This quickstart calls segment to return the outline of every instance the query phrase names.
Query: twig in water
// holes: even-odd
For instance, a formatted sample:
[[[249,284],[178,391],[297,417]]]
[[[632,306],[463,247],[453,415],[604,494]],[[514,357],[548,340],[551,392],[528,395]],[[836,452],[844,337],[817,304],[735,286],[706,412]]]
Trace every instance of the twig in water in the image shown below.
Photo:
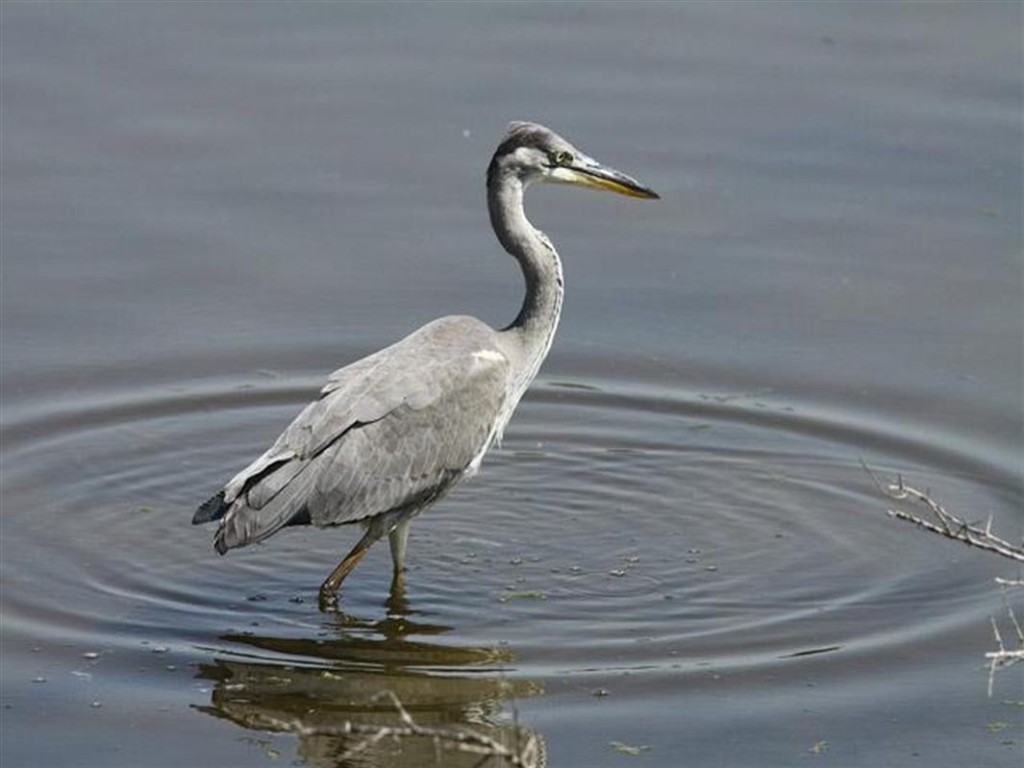
[[[926,492],[905,484],[902,477],[898,477],[896,482],[881,486],[871,471],[864,465],[876,484],[890,499],[899,501],[908,500],[922,504],[931,514],[935,521],[927,519],[911,512],[897,509],[889,509],[888,514],[894,518],[909,522],[939,535],[982,549],[993,552],[1007,558],[1024,563],[1024,546],[1015,545],[1001,538],[992,532],[992,518],[990,517],[983,527],[966,521],[948,512]]]
[[[992,552],[1018,562],[1024,562],[1024,546],[1015,545],[992,533],[992,520],[991,515],[983,527],[968,522],[948,512],[928,493],[908,486],[899,475],[896,482],[883,486],[863,461],[863,466],[881,492],[890,499],[899,501],[910,500],[923,505],[934,519],[926,519],[918,515],[901,510],[889,509],[888,514],[894,518],[910,522],[924,529],[977,548]],[[990,617],[992,627],[998,650],[984,654],[989,661],[988,696],[992,696],[994,680],[996,670],[1024,661],[1024,631],[1005,595],[1006,589],[1024,587],[1024,579],[1006,579],[997,577],[995,581],[1003,587],[1003,602],[1017,638],[1018,645],[1017,649],[1007,649],[995,618]]]
[[[994,617],[990,617],[993,631],[998,647],[997,651],[986,653],[985,657],[990,660],[989,668],[988,695],[992,698],[995,673],[997,669],[1008,667],[1024,660],[1024,632],[1012,608],[1007,603],[1006,610],[1017,635],[1018,647],[1014,650],[1008,650],[1005,645],[997,623]]]

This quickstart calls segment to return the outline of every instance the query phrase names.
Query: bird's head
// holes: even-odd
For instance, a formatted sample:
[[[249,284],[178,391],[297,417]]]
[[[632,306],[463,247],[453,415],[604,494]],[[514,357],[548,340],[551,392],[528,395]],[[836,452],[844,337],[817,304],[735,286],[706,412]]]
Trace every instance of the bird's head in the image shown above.
[[[516,177],[524,187],[534,182],[562,183],[601,189],[641,199],[659,199],[657,194],[625,174],[603,165],[580,151],[556,133],[539,124],[519,121],[510,123],[507,133],[495,152],[487,172],[488,186],[493,185],[510,176]]]

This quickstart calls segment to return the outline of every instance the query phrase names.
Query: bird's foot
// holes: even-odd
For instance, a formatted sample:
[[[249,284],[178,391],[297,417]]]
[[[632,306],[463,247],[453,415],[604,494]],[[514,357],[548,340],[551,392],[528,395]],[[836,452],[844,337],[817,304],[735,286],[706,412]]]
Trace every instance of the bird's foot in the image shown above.
[[[338,591],[330,589],[325,586],[320,587],[319,596],[319,611],[326,613],[334,613],[338,611]]]
[[[385,603],[389,615],[400,616],[407,615],[410,611],[408,601],[406,597],[405,582],[401,571],[395,571],[389,592],[389,596]]]

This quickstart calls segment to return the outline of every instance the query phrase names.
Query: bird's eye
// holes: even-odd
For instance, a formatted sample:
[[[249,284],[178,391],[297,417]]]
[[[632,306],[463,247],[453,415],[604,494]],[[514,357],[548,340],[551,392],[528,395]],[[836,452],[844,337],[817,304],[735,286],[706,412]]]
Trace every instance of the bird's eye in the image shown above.
[[[564,151],[555,151],[550,153],[549,157],[552,164],[556,166],[569,166],[573,161],[573,156],[571,152],[562,150]]]

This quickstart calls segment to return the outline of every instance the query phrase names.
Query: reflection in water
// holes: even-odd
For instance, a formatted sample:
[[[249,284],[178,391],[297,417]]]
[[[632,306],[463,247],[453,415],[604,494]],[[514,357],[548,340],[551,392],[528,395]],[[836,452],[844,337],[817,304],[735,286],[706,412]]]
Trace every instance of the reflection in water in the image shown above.
[[[541,685],[531,681],[511,680],[494,674],[495,669],[514,660],[511,651],[488,648],[448,646],[409,639],[415,636],[439,636],[452,628],[414,621],[412,612],[393,596],[388,617],[375,623],[340,613],[333,614],[328,637],[273,637],[249,633],[222,635],[221,641],[257,650],[199,665],[199,677],[212,681],[211,705],[200,710],[258,731],[297,731],[299,759],[312,766],[500,766],[514,763],[505,758],[458,750],[455,740],[416,735],[373,739],[367,729],[403,727],[403,714],[395,705],[392,694],[418,728],[443,730],[452,734],[472,732],[490,738],[520,758],[522,765],[545,766],[546,754],[543,738],[524,726],[500,722],[503,703],[541,694]],[[359,733],[341,733],[350,728]]]

